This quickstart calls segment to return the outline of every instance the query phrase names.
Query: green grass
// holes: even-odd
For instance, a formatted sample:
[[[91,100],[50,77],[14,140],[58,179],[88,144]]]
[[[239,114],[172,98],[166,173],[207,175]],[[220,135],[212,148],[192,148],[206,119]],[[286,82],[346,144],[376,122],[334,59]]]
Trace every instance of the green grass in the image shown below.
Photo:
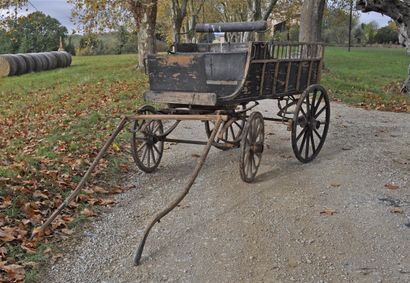
[[[397,110],[396,108],[400,106],[405,110],[404,106],[410,102],[409,96],[404,96],[399,93],[401,85],[407,76],[407,70],[410,63],[410,57],[406,56],[405,49],[371,48],[355,48],[349,53],[346,48],[340,48],[330,47],[326,49],[325,58],[325,68],[323,76],[322,83],[329,91],[334,99],[355,105],[360,104],[364,104],[378,108],[389,110]]]

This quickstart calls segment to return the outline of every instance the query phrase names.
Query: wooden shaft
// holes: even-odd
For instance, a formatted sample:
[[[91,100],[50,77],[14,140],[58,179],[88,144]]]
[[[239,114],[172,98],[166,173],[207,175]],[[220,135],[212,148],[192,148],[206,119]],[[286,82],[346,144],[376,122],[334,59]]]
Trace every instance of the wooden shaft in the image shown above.
[[[189,181],[184,189],[173,202],[168,205],[163,211],[159,212],[147,226],[145,230],[144,229],[144,234],[142,239],[138,247],[134,261],[135,265],[139,265],[143,250],[148,236],[153,226],[176,207],[185,197],[189,192],[205,162],[210,150],[214,140],[219,130],[222,123],[222,118],[217,118],[215,126],[200,159],[197,164],[194,171],[189,180]]]
[[[39,231],[33,232],[31,238],[35,238],[36,234],[40,233],[60,214],[62,210],[68,206],[71,202],[80,192],[82,188],[85,184],[87,180],[99,162],[120,132],[121,132],[129,120],[125,116],[119,124],[110,137],[106,142],[89,168],[85,174],[80,181],[76,188],[64,201],[41,226]]]

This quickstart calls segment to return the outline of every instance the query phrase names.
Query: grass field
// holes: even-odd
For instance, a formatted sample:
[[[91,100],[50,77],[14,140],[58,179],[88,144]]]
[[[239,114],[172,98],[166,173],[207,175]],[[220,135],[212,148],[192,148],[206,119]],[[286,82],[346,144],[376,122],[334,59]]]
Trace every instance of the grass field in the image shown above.
[[[322,83],[329,91],[333,99],[340,100],[350,104],[359,105],[368,108],[374,108],[382,110],[410,111],[408,107],[410,100],[410,96],[404,96],[400,94],[400,89],[403,82],[407,76],[407,70],[410,63],[410,57],[406,56],[404,49],[398,49],[354,48],[350,53],[344,48],[327,48],[325,56],[325,68]]]
[[[7,276],[25,276],[29,282],[35,277],[37,263],[51,257],[49,236],[36,242],[28,239],[32,228],[40,224],[52,209],[56,208],[75,186],[89,163],[96,154],[102,143],[118,121],[118,115],[130,113],[142,103],[142,91],[147,88],[147,81],[144,74],[135,70],[136,55],[120,55],[122,56],[75,57],[71,68],[0,79],[0,225],[0,238],[5,244],[0,246],[0,281]],[[326,52],[325,68],[322,83],[330,92],[333,99],[365,107],[399,111],[409,111],[409,97],[398,94],[399,86],[406,77],[407,67],[410,61],[402,49],[355,49],[349,54],[345,49],[328,48]],[[100,181],[107,171],[111,179],[127,170],[128,162],[121,142],[112,147],[107,158],[97,169],[97,176],[76,204],[69,208],[54,222],[52,229],[62,235],[70,235],[77,223],[92,215],[99,205],[112,205],[109,194],[122,191]],[[128,138],[126,133],[120,139]]]

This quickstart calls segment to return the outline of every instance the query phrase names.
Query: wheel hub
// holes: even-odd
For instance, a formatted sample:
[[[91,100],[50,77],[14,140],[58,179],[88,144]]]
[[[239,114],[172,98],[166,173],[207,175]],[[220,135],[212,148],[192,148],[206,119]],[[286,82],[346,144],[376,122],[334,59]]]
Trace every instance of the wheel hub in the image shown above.
[[[146,143],[151,146],[155,145],[158,141],[158,138],[156,136],[152,135],[147,135],[146,139]]]
[[[256,143],[251,147],[251,151],[254,153],[260,154],[263,153],[264,149],[264,144],[262,142],[258,142]]]

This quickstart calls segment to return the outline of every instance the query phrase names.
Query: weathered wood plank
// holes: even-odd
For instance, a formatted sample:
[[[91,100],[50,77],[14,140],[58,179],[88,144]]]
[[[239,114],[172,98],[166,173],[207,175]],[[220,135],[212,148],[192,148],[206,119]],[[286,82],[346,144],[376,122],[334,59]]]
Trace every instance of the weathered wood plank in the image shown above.
[[[166,91],[158,92],[152,91],[148,91],[144,93],[144,100],[149,101],[160,103],[180,104],[189,105],[215,106],[217,101],[217,95],[214,93],[185,92],[174,92]]]

